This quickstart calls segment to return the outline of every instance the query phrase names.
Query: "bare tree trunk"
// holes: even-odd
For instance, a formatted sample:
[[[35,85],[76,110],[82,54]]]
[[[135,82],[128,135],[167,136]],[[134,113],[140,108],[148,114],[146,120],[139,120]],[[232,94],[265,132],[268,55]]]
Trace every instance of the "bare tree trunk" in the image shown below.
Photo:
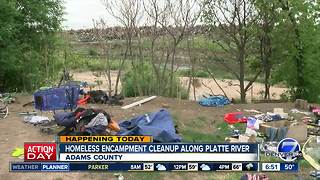
[[[173,46],[172,55],[171,63],[170,76],[170,90],[169,92],[170,96],[173,96],[173,87],[174,89],[173,85],[174,69],[175,58],[176,52],[176,45]]]
[[[240,60],[239,58],[240,66],[238,67],[240,67],[239,71],[240,71],[239,75],[240,79],[239,78],[240,90],[240,97],[241,103],[245,103],[246,101],[246,93],[244,81],[245,79],[245,73],[244,75],[245,70],[244,59],[245,54],[241,49],[240,52],[240,56],[239,54],[240,58],[239,56]]]
[[[195,80],[195,78],[193,75],[192,80],[193,78],[192,82],[193,88],[193,92],[194,100],[197,101],[196,94]]]
[[[269,101],[270,97],[270,88],[271,86],[269,81],[270,77],[270,69],[268,66],[266,70],[265,68],[265,78],[264,82],[265,86],[265,92],[264,99],[268,99]]]

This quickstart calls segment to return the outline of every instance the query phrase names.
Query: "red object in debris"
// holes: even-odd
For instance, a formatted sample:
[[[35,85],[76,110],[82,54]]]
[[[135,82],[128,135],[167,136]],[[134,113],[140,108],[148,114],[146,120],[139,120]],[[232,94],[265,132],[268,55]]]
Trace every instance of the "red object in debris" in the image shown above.
[[[311,111],[314,113],[320,113],[320,108],[316,108]]]
[[[247,122],[247,118],[245,117],[244,116],[242,112],[233,112],[231,113],[225,114],[224,120],[229,124],[241,123],[245,123]]]
[[[88,99],[89,101],[90,95],[85,95],[84,98],[83,98],[79,100],[78,100],[77,104],[79,105],[83,105],[87,104]]]

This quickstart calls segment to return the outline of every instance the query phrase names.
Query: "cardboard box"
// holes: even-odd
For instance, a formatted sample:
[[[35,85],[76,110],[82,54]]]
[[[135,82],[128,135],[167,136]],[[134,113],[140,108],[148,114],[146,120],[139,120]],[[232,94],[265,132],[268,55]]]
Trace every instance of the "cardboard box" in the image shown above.
[[[306,141],[307,139],[307,125],[301,122],[293,123],[289,122],[291,121],[283,120],[279,120],[281,121],[276,121],[268,122],[261,124],[260,123],[259,131],[262,133],[266,134],[268,128],[273,127],[273,128],[288,127],[288,129],[286,137],[291,138],[293,138],[300,142]]]

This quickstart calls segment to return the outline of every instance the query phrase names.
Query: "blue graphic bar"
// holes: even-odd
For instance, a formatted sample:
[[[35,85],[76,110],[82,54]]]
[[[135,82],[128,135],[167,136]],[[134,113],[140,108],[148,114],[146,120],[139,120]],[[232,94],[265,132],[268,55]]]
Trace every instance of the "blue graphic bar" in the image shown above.
[[[60,143],[59,146],[59,152],[62,153],[258,153],[258,144],[214,144],[196,144],[198,143],[190,144],[166,144],[154,143],[144,144],[120,143],[122,144],[116,143],[108,143],[104,144],[98,143]]]
[[[298,163],[281,163],[280,166],[280,171],[283,172],[297,172],[299,171],[299,167]]]
[[[44,163],[28,162],[11,162],[10,165],[10,172],[60,172],[83,171],[143,171],[147,172],[156,171],[201,171],[205,172],[220,171],[258,171],[259,167],[257,162],[249,163],[209,163],[205,162],[189,163],[80,163],[48,162]]]

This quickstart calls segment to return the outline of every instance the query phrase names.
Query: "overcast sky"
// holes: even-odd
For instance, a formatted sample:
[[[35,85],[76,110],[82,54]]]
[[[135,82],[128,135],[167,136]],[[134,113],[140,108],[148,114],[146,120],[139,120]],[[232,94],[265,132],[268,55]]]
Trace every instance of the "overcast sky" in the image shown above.
[[[65,21],[63,25],[65,29],[70,29],[91,28],[93,23],[92,24],[92,19],[95,19],[104,18],[109,21],[110,24],[114,24],[114,20],[110,17],[108,17],[107,13],[103,5],[100,0],[64,0],[65,2],[65,13],[64,17]]]
[[[93,19],[98,20],[102,18],[104,19],[108,26],[112,26],[119,25],[121,24],[115,20],[111,15],[109,15],[102,2],[102,0],[64,0],[65,12],[63,25],[64,29],[75,29],[92,28],[93,26]],[[146,19],[142,19],[140,23],[145,23]],[[164,1],[165,0],[158,0],[156,1],[160,3]]]

